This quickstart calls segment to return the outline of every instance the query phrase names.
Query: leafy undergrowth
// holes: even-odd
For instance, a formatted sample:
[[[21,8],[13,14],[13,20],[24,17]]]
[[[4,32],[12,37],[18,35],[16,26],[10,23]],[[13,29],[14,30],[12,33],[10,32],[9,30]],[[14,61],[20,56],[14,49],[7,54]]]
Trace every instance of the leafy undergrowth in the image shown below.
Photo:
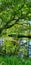
[[[31,58],[27,58],[27,59],[19,57],[13,56],[9,56],[11,57],[7,56],[2,57],[4,56],[0,56],[0,65],[31,65]]]

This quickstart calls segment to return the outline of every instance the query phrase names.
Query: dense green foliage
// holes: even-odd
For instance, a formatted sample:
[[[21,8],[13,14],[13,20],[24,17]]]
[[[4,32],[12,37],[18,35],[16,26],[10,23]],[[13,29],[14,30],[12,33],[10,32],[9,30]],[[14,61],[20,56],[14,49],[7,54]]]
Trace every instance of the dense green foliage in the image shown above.
[[[26,36],[31,37],[31,0],[30,2],[26,0],[0,0],[0,38],[5,38],[6,39],[6,36],[8,40],[6,40],[5,39],[3,44],[0,43],[0,56],[2,53],[2,55],[6,54],[10,55],[14,54],[12,55],[17,54],[19,54],[17,52],[20,48],[20,52],[26,55],[27,55],[28,51],[27,53],[27,44],[26,46],[27,43],[24,45],[23,46],[21,49],[20,46],[19,46],[21,42],[19,41],[22,36],[28,37]],[[13,38],[11,42],[11,40],[10,36],[11,37]],[[10,38],[10,42],[9,39],[9,37]],[[18,43],[19,43],[19,44],[18,45]],[[26,52],[26,53],[25,54],[25,52]]]
[[[5,55],[5,54],[10,55],[14,54],[12,55],[17,54],[18,45],[19,45],[17,41],[15,40],[12,39],[14,38],[10,38],[11,39],[7,40],[8,38],[7,36],[7,38],[6,40],[5,38],[3,43],[0,43],[0,55]]]
[[[31,1],[30,2],[26,0],[13,0],[13,1],[12,0],[0,0],[0,36],[7,36],[10,35],[11,33],[15,33],[18,34],[18,33],[22,35],[24,35],[25,32],[25,35],[31,35],[31,31],[30,31],[30,33],[29,33],[29,30],[31,30],[30,27],[31,27],[31,25],[30,26],[28,21],[31,21]],[[28,23],[28,24],[25,24],[25,23]],[[24,24],[24,25],[23,24]],[[23,28],[22,28],[23,27]],[[13,29],[13,30],[12,29]]]
[[[8,56],[12,55],[16,55],[20,56],[24,57],[28,57],[28,45],[29,47],[28,43],[27,43],[29,40],[28,38],[25,38],[27,42],[26,42],[25,45],[23,42],[21,47],[21,41],[16,40],[11,37],[12,38],[6,37],[8,38],[4,38],[4,42],[2,43],[0,43],[0,55],[8,55]],[[20,40],[22,40],[21,38]],[[24,56],[22,56],[22,55],[23,55]]]
[[[31,59],[27,58],[29,59],[20,58],[22,57],[11,56],[11,57],[6,56],[4,57],[0,57],[0,65],[31,65]]]

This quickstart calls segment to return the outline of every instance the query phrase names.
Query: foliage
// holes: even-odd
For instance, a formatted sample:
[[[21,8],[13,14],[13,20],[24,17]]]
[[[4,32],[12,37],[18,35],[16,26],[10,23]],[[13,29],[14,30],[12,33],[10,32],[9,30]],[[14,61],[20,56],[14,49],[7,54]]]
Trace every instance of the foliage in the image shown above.
[[[8,40],[5,41],[4,39],[4,44],[2,45],[0,45],[0,54],[3,54],[1,55],[6,54],[10,55],[14,54],[12,55],[17,54],[18,49],[20,49],[22,53],[24,53],[26,55],[27,55],[27,49],[24,48],[26,47],[19,48],[19,45],[17,43],[19,42],[14,42],[19,40],[19,38],[24,37],[31,37],[31,23],[30,25],[31,17],[31,0],[30,2],[26,0],[0,0],[0,37],[4,38],[8,37],[10,37],[8,38],[13,37],[13,39],[11,42],[11,38],[9,42],[9,40],[7,41]],[[15,38],[17,40],[13,41]],[[25,50],[24,51],[24,49],[25,49]],[[26,52],[26,54],[25,53]]]
[[[21,47],[21,41],[20,42],[17,39],[13,39],[13,37],[9,38],[8,36],[7,38],[4,38],[4,43],[2,43],[0,44],[0,55],[9,55],[10,56],[10,55],[18,55],[18,56],[22,56],[23,55],[23,57],[28,57],[28,44],[27,43],[28,42],[28,39],[26,39],[27,41],[25,44],[23,42]],[[22,39],[21,40],[22,40]]]
[[[11,57],[6,56],[4,57],[0,57],[0,65],[31,65],[31,59],[28,58],[28,59],[23,58],[15,56],[9,56]]]
[[[7,55],[5,54],[10,55],[14,54],[12,55],[17,54],[18,54],[17,49],[18,51],[18,46],[19,46],[17,41],[17,43],[13,41],[9,40],[6,40],[5,38],[4,43],[3,42],[0,46],[0,54],[3,55]],[[16,40],[15,39],[15,41],[16,41]]]
[[[31,21],[31,2],[30,2],[26,0],[12,0],[14,1],[10,0],[0,0],[0,36],[7,36],[12,33],[14,33],[19,34],[17,33],[21,34],[20,33],[24,35],[25,32],[25,35],[29,35],[29,24],[25,24],[24,26],[20,24],[27,23],[29,22],[27,21]],[[22,29],[22,27],[23,27],[23,28]],[[12,31],[12,29],[13,29],[13,30]]]

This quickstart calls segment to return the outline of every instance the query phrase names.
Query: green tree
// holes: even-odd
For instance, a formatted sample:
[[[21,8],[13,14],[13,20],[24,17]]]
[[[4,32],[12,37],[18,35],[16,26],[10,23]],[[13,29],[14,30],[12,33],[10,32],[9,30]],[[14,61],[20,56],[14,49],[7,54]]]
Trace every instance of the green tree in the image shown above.
[[[14,0],[12,1],[12,0],[0,0],[0,37],[1,35],[7,35],[8,36],[10,33],[17,33],[18,34],[18,33],[22,33],[23,34],[22,32],[24,31],[21,31],[22,30],[28,29],[26,30],[27,32],[25,33],[25,35],[30,32],[28,32],[29,31],[29,25],[26,24],[26,25],[24,26],[25,27],[25,29],[24,28],[22,29],[22,27],[23,25],[21,26],[21,23],[28,23],[28,21],[30,21],[31,20],[31,2],[28,1],[27,0]],[[27,27],[26,26],[27,25]],[[12,30],[13,29],[13,30]],[[27,30],[28,30],[28,31]]]

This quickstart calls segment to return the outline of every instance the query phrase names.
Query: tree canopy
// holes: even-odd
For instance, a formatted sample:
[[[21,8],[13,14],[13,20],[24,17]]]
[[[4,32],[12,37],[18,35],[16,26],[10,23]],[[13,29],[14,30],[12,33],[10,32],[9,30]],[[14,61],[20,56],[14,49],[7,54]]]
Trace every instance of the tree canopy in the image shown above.
[[[27,35],[25,36],[30,35],[31,35],[31,23],[30,25],[31,19],[31,1],[25,0],[0,0],[0,36],[4,35],[5,36],[11,36],[9,35],[13,33],[13,34]],[[24,34],[24,33],[25,33],[26,34]]]

